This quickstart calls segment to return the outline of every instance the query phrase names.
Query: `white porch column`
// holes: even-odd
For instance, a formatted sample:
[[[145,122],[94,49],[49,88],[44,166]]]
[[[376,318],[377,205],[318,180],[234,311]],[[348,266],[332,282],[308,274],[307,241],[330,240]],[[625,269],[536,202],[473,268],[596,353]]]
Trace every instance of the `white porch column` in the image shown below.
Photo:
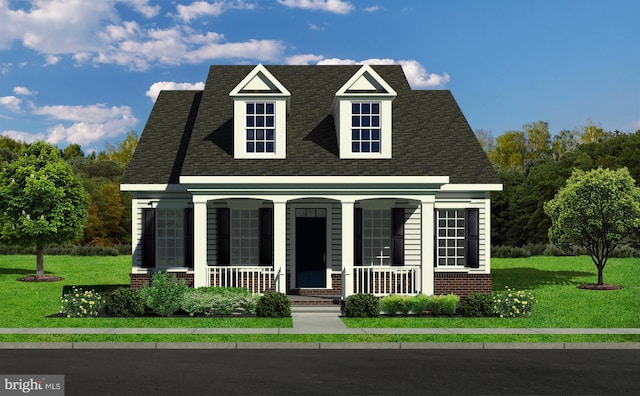
[[[273,201],[274,213],[274,233],[273,237],[274,249],[274,271],[275,291],[287,294],[286,293],[286,226],[287,222],[286,213],[286,201],[281,202]]]
[[[194,195],[193,201],[194,223],[194,287],[202,287],[209,286],[207,255],[207,203],[206,199],[200,199]]]
[[[354,201],[341,201],[342,207],[342,289],[342,296],[344,300],[353,294],[354,250]]]
[[[421,199],[421,286],[421,293],[427,295],[434,295],[434,251],[435,247],[434,242],[434,220],[435,196],[428,196]]]

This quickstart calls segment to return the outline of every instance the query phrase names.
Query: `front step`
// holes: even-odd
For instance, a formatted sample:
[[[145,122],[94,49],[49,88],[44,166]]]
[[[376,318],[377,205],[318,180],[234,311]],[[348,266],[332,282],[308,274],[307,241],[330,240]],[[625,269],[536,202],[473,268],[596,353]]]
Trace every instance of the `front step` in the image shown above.
[[[340,305],[340,296],[330,295],[323,296],[297,295],[287,295],[290,301],[292,306],[296,306],[331,305]]]

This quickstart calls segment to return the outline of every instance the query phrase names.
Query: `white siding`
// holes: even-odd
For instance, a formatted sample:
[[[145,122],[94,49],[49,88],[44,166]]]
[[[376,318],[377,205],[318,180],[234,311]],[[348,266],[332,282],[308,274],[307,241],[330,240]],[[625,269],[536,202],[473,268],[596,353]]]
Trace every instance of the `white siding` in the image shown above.
[[[411,201],[407,203],[398,203],[396,207],[404,209],[405,224],[404,225],[404,236],[405,234],[404,244],[405,266],[411,266],[420,267],[421,263],[421,209],[419,203],[415,203]]]

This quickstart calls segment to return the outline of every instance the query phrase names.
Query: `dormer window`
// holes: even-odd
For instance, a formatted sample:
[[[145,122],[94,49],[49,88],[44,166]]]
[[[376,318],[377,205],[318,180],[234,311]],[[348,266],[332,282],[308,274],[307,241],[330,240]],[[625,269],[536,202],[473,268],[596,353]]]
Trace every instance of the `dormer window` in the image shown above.
[[[286,120],[289,104],[290,92],[262,65],[257,65],[230,93],[234,107],[234,159],[286,159]]]
[[[397,94],[369,65],[365,65],[345,83],[335,95],[333,111],[339,147],[340,158],[347,159],[388,159],[392,157],[392,102]]]
[[[381,148],[380,117],[380,102],[352,102],[351,118],[352,148],[352,153],[379,153]]]
[[[246,104],[246,153],[275,153],[275,103],[269,102],[251,102]]]

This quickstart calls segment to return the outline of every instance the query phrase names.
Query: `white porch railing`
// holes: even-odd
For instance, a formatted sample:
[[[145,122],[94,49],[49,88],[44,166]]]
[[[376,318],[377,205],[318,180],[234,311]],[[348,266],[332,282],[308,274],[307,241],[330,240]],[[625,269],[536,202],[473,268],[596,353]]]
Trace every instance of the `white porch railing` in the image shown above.
[[[261,294],[267,291],[275,289],[274,277],[275,273],[274,268],[269,266],[225,266],[223,267],[208,267],[209,272],[208,276],[209,286],[230,287],[242,287],[246,288],[252,293],[257,294]]]
[[[420,268],[389,266],[353,266],[354,277],[353,281],[354,289],[354,293],[369,293],[378,296],[386,296],[391,294],[404,295],[417,295],[420,291],[419,283],[420,281]]]

